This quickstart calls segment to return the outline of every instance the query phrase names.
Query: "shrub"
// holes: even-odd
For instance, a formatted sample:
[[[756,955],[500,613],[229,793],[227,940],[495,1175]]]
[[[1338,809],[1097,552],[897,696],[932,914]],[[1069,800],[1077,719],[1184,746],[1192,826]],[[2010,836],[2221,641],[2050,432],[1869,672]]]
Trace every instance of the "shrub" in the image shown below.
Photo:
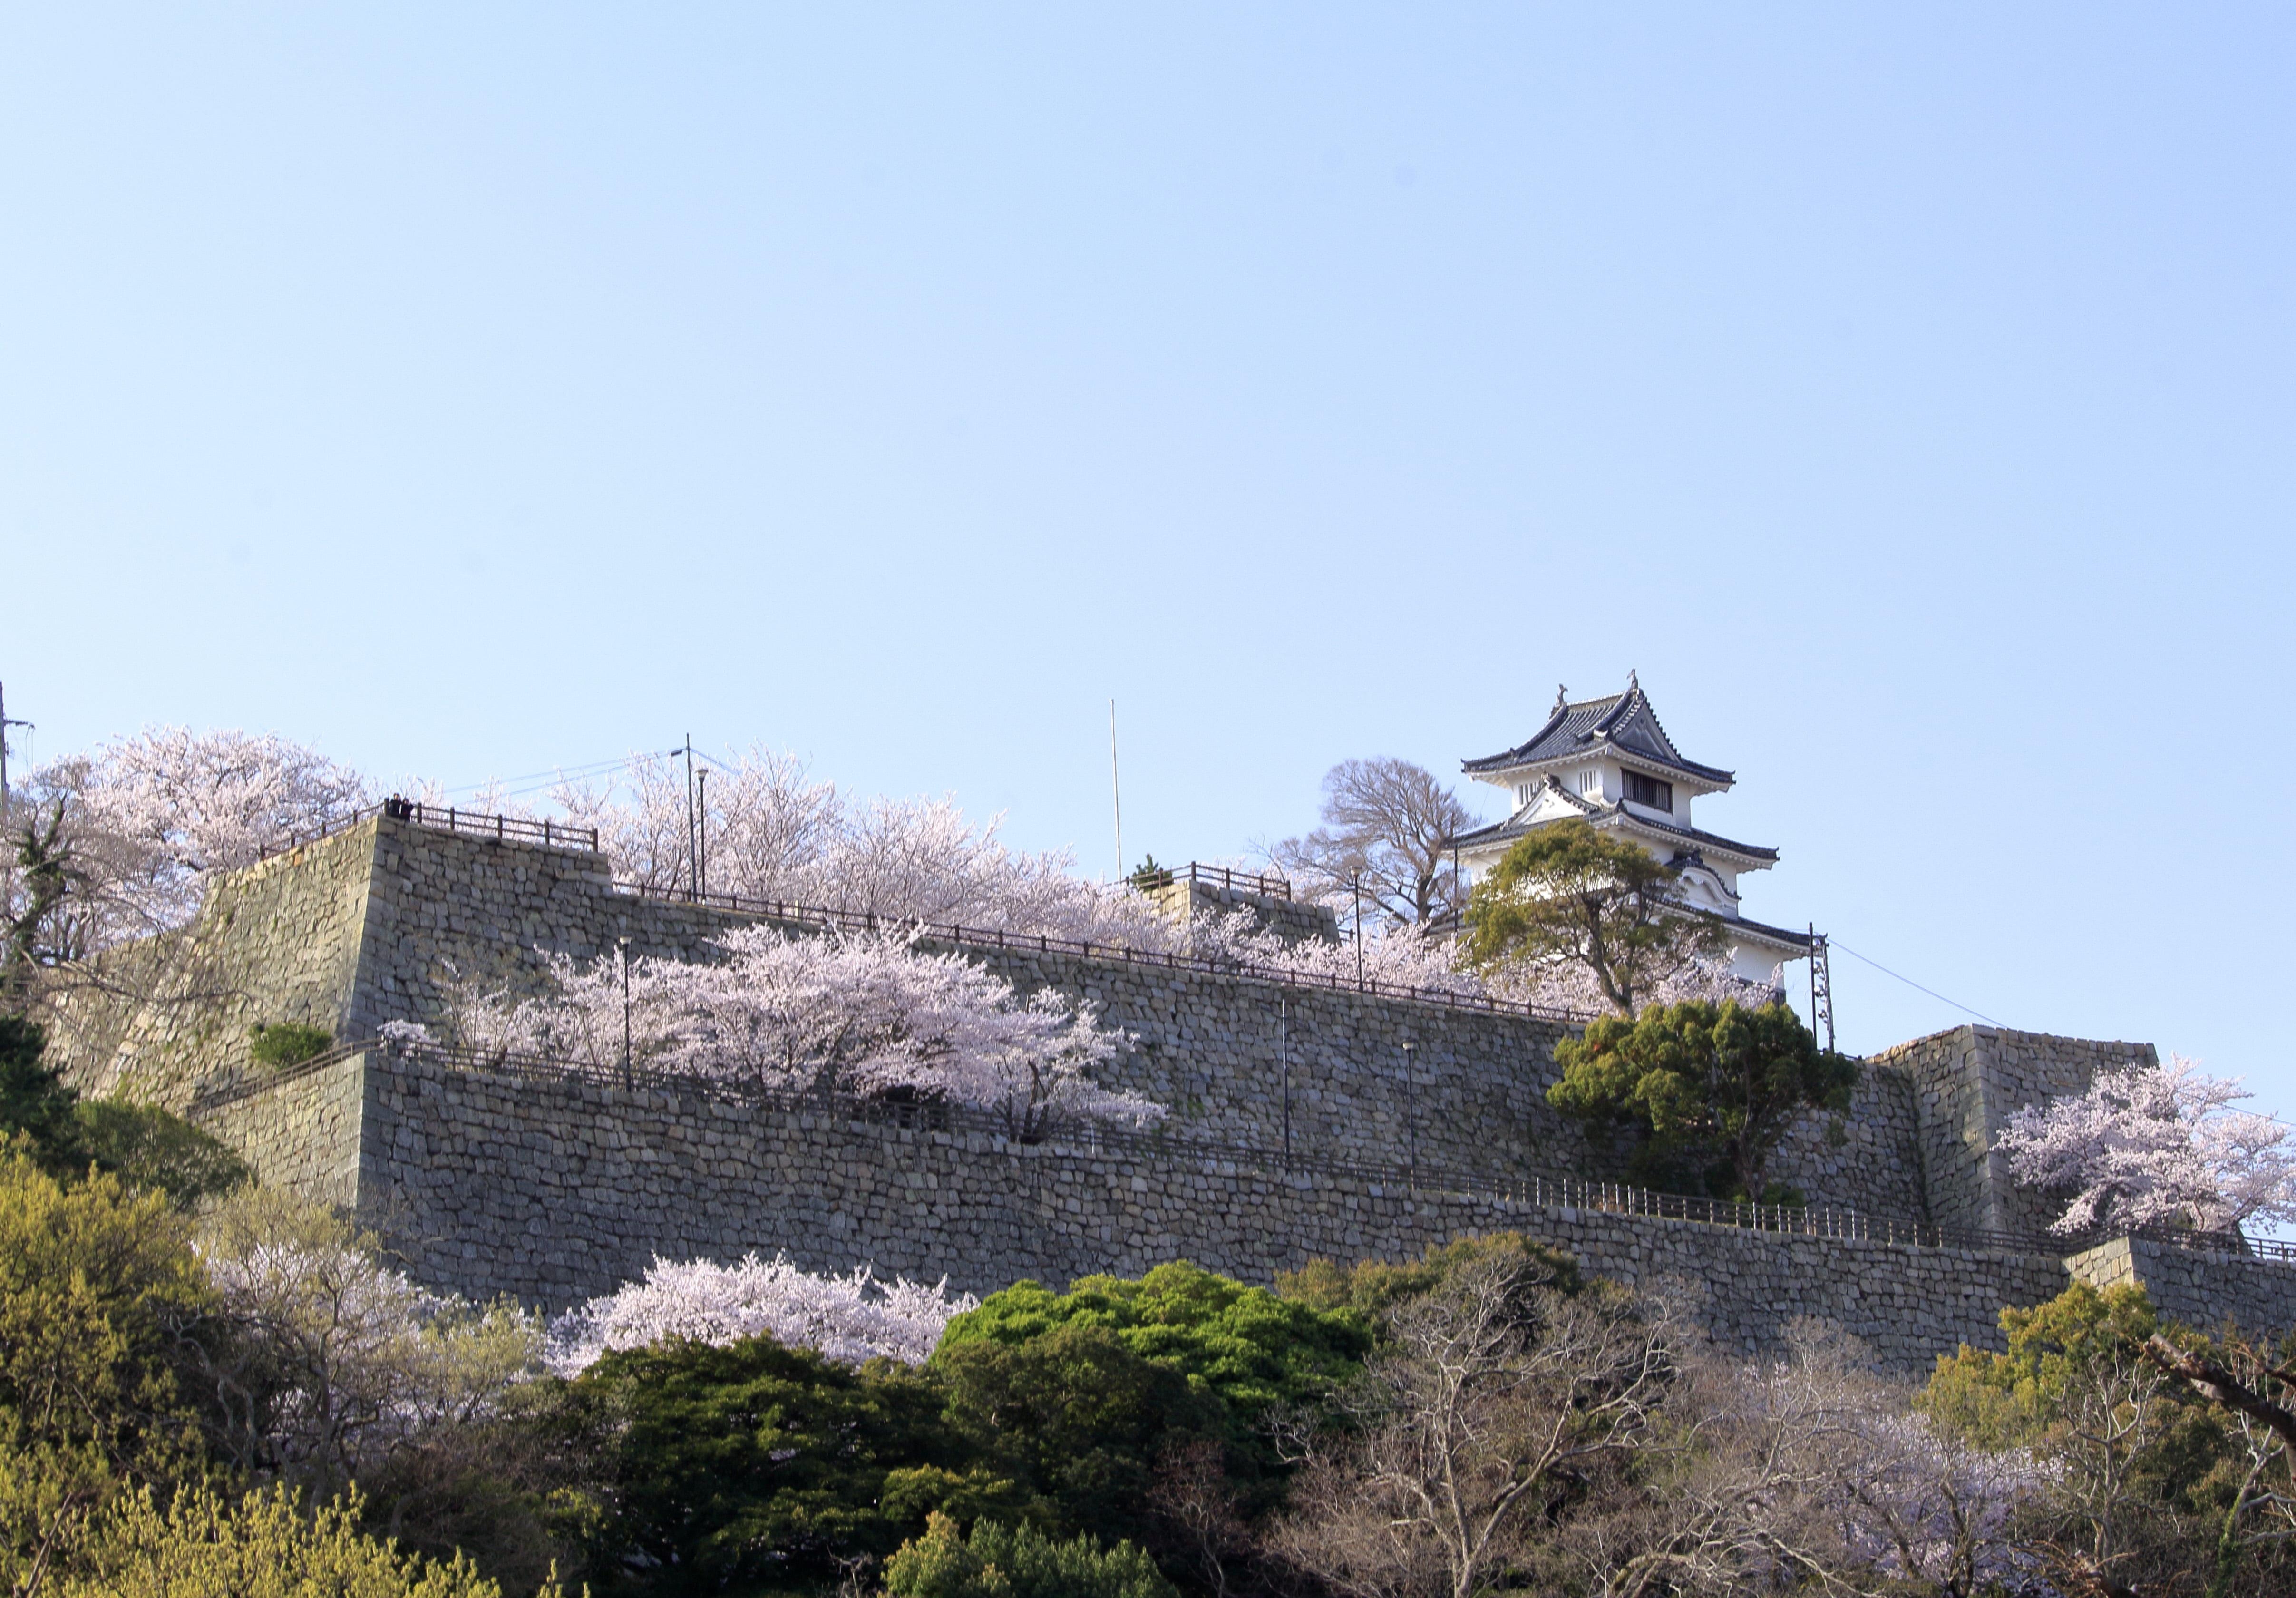
[[[398,1553],[392,1545],[359,1532],[357,1504],[332,1504],[309,1515],[283,1492],[250,1494],[234,1508],[202,1487],[180,1492],[162,1512],[148,1490],[126,1500],[96,1541],[87,1572],[64,1580],[58,1598],[299,1598],[322,1593],[335,1598],[501,1598],[501,1588],[459,1557],[442,1564]]]
[[[906,1544],[886,1565],[886,1591],[896,1598],[1177,1598],[1177,1593],[1144,1552],[1126,1542],[1104,1549],[1087,1537],[1058,1542],[1030,1528],[982,1521],[964,1538],[951,1518],[934,1512],[923,1537]]]
[[[1496,1258],[1515,1265],[1523,1279],[1541,1282],[1567,1296],[1577,1294],[1584,1285],[1576,1259],[1567,1251],[1531,1240],[1518,1232],[1504,1232],[1430,1245],[1420,1259],[1398,1263],[1365,1259],[1349,1268],[1331,1260],[1314,1260],[1299,1271],[1277,1273],[1277,1290],[1283,1297],[1326,1312],[1354,1311],[1366,1317],[1380,1318],[1398,1303],[1435,1292],[1463,1269]]]
[[[939,1383],[885,1361],[854,1369],[759,1335],[722,1348],[686,1340],[607,1354],[572,1383],[573,1419],[603,1450],[602,1495],[606,1505],[591,1566],[603,1591],[673,1594],[800,1590],[833,1582],[847,1561],[888,1557],[938,1509],[972,1519],[992,1510],[1013,1515],[1022,1506],[1012,1485],[975,1468],[968,1448],[942,1419]]]
[[[258,1063],[275,1069],[285,1069],[317,1057],[332,1046],[332,1035],[320,1028],[296,1022],[281,1022],[257,1026],[250,1029],[250,1056]]]
[[[132,1196],[108,1175],[65,1188],[20,1154],[0,1162],[0,1585],[19,1591],[37,1584],[37,1569],[68,1561],[91,1519],[125,1487],[152,1484],[164,1488],[201,1469],[200,1418],[176,1373],[192,1327],[209,1319],[213,1301],[181,1221],[158,1195]]]
[[[157,1106],[133,1104],[119,1101],[91,1101],[76,1106],[82,1143],[89,1157],[102,1168],[117,1173],[127,1186],[162,1192],[178,1211],[193,1210],[203,1200],[228,1192],[250,1180],[250,1170],[232,1149],[193,1124]]]
[[[1013,1347],[1070,1323],[1104,1327],[1135,1355],[1170,1366],[1226,1405],[1233,1422],[1248,1428],[1270,1406],[1308,1401],[1352,1376],[1371,1343],[1361,1317],[1280,1297],[1180,1261],[1156,1266],[1137,1281],[1099,1275],[1078,1278],[1063,1295],[1026,1280],[990,1296],[977,1309],[953,1320],[934,1358],[971,1343],[990,1341]]]

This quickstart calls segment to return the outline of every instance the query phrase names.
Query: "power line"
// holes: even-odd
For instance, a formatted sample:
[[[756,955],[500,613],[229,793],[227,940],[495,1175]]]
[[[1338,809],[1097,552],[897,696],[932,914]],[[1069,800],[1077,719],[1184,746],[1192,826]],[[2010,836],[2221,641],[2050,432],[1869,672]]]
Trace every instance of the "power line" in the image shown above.
[[[1897,980],[1997,1028],[2005,1024],[1895,971],[1841,942],[1837,938],[1829,937],[1828,943]]]
[[[445,794],[472,793],[500,784],[535,783],[533,787],[502,787],[503,797],[514,797],[544,790],[563,782],[599,774],[644,760],[684,753],[682,750],[660,752],[646,751],[506,778],[490,778],[484,781],[439,790]]]

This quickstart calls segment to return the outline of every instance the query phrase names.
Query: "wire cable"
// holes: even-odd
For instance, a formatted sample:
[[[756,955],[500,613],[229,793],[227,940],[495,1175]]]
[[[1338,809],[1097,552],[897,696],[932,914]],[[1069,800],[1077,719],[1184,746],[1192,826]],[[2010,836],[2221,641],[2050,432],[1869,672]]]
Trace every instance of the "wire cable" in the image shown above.
[[[1826,941],[1828,947],[1838,948],[1897,980],[1997,1028],[2005,1027],[2003,1023],[1897,972],[1829,936]]]
[[[563,782],[599,774],[644,760],[683,753],[681,750],[662,752],[644,751],[506,778],[496,778],[439,790],[444,794],[473,793],[501,783],[504,798],[541,791]],[[537,787],[513,788],[507,784],[538,783]]]

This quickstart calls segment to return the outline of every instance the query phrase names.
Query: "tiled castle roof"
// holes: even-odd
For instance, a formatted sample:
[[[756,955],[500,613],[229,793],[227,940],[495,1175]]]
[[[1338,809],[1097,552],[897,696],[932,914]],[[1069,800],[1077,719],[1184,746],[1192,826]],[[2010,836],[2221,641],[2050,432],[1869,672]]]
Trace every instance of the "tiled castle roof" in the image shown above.
[[[1469,775],[1501,772],[1584,756],[1599,750],[1609,750],[1634,760],[1726,788],[1734,782],[1734,773],[1687,760],[1675,748],[1632,674],[1624,693],[1570,704],[1561,692],[1546,725],[1526,742],[1508,750],[1462,763]]]

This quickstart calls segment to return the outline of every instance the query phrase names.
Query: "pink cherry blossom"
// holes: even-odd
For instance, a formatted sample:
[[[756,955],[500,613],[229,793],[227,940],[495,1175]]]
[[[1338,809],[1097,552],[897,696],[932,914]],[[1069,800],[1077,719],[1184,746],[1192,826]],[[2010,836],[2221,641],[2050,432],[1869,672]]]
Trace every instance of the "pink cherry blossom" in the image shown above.
[[[721,1347],[763,1332],[789,1346],[816,1349],[832,1360],[856,1364],[878,1356],[919,1365],[931,1355],[951,1317],[979,1307],[971,1294],[949,1298],[945,1277],[931,1287],[898,1277],[888,1284],[865,1266],[843,1275],[808,1274],[780,1256],[767,1263],[753,1252],[731,1267],[704,1258],[675,1263],[657,1256],[644,1280],[592,1300],[553,1322],[545,1359],[558,1374],[571,1379],[610,1351],[647,1347],[669,1339],[689,1339]]]
[[[1143,1127],[1163,1118],[1163,1106],[1098,1086],[1090,1074],[1129,1043],[1122,1032],[1100,1026],[1095,1005],[1047,989],[1022,998],[1008,981],[959,955],[922,951],[912,930],[793,935],[760,924],[730,932],[717,941],[724,959],[701,963],[657,957],[549,960],[549,992],[524,997],[458,980],[451,986],[446,1026],[458,1044],[490,1054],[529,1054],[575,1060],[607,1070],[623,1061],[626,1017],[631,1064],[788,1094],[828,1090],[862,1095],[906,1089],[997,1115],[1014,1136],[1035,1137],[1062,1120],[1109,1120]]]
[[[2233,1108],[2250,1095],[2238,1082],[2203,1075],[2194,1061],[2173,1054],[2167,1062],[2102,1069],[2087,1091],[2015,1111],[1996,1143],[2020,1183],[2075,1192],[2053,1230],[2070,1234],[2109,1225],[2178,1225],[2226,1233],[2251,1220],[2277,1223],[2296,1220],[2296,1149],[2289,1143],[2290,1127],[2267,1116]]]

